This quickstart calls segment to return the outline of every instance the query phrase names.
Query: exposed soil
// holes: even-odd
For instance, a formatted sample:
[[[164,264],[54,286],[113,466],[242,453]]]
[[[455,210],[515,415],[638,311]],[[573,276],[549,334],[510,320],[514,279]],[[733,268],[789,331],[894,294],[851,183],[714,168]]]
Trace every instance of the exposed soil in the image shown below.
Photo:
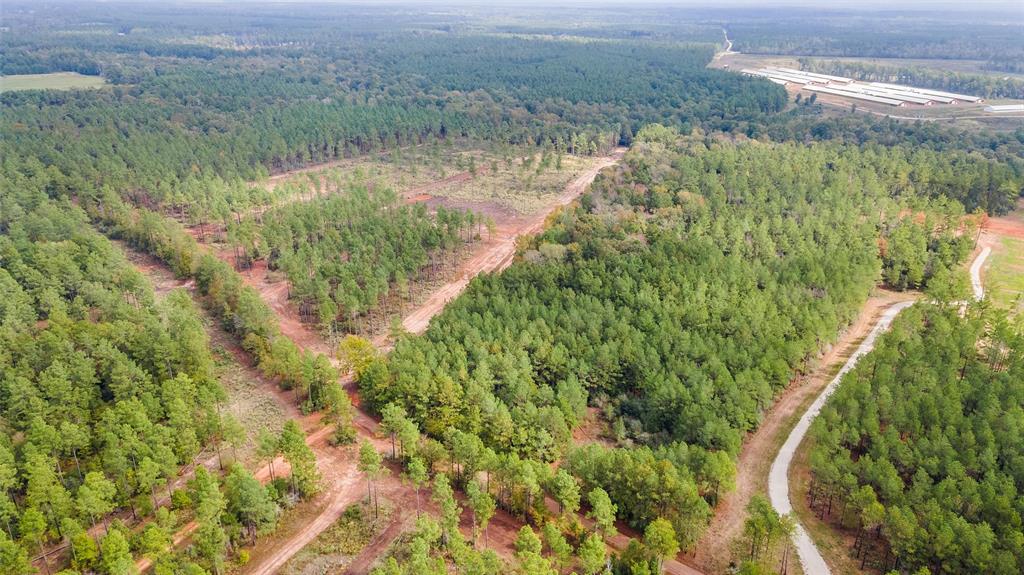
[[[320,426],[318,415],[303,416],[296,406],[293,398],[275,384],[264,377],[252,364],[251,359],[237,344],[232,337],[222,330],[212,318],[208,317],[200,306],[200,313],[204,315],[204,321],[211,343],[222,348],[232,355],[244,377],[258,385],[258,394],[270,398],[284,417],[296,420],[307,433]],[[158,296],[163,296],[175,289],[186,288],[194,298],[198,297],[194,290],[194,282],[178,279],[157,259],[147,254],[136,251],[122,242],[114,242],[120,246],[133,266],[148,278]],[[198,526],[195,522],[189,522],[180,528],[172,537],[175,547],[186,541]],[[216,451],[212,453],[204,452],[196,463],[214,471],[220,467],[220,455]],[[179,488],[193,477],[197,465],[193,465],[177,476],[170,486],[170,491]],[[267,465],[255,471],[255,476],[266,483],[271,477],[271,466]],[[138,572],[145,572],[151,565],[150,559],[143,557],[135,561]],[[288,464],[280,458],[273,463],[275,473],[287,473]],[[166,488],[158,498],[158,504],[163,505],[167,503]]]
[[[602,418],[599,408],[593,407],[588,407],[585,416],[578,426],[572,430],[573,445],[578,446],[590,444],[598,444],[610,448],[615,446],[615,442],[607,437],[608,432],[606,423]]]
[[[253,575],[269,575],[275,572],[296,553],[337,520],[348,506],[366,496],[366,485],[356,467],[356,458],[353,453],[326,445],[330,430],[326,428],[308,436],[307,442],[315,451],[325,490],[314,499],[314,507],[321,511],[293,533],[279,533],[258,545],[243,572]],[[456,279],[445,284],[431,295],[425,304],[410,313],[404,323],[407,329],[413,324],[420,332],[447,302],[459,294],[473,276],[484,271],[500,271],[510,263],[515,253],[515,241],[520,236],[541,230],[550,212],[570,202],[583,192],[600,170],[615,163],[625,151],[621,149],[595,164],[593,168],[569,184],[550,210],[516,220],[512,225],[502,222],[493,237],[478,244],[473,254],[460,270]],[[331,355],[326,343],[317,333],[301,322],[287,298],[287,281],[278,281],[283,287],[269,288],[266,267],[257,266],[242,274],[248,284],[257,288],[279,317],[283,334],[294,339],[299,346]],[[510,555],[513,543],[522,523],[506,513],[498,511],[488,527],[488,547],[495,548],[501,555]],[[350,573],[368,569],[402,531],[404,522],[397,520],[361,554],[349,568]],[[387,442],[376,436],[377,422],[359,407],[351,378],[346,376],[341,382],[351,394],[355,405],[355,423],[361,437],[373,441],[381,451],[387,450]],[[415,509],[415,492],[392,475],[378,481],[378,489],[401,510]],[[430,509],[429,496],[421,494],[423,509]],[[229,262],[232,254],[221,252],[217,256]],[[377,345],[386,348],[387,342],[378,340]],[[426,193],[420,189],[414,196]],[[396,518],[404,514],[397,510]],[[464,514],[464,524],[469,514]]]
[[[1017,239],[1024,239],[1024,197],[1018,200],[1016,210],[1004,216],[990,217],[985,220],[982,227],[984,233],[994,234],[996,236],[1009,237]]]
[[[482,273],[491,273],[501,271],[510,265],[516,252],[517,239],[521,236],[535,234],[542,230],[548,217],[558,209],[570,203],[583,193],[601,170],[614,164],[621,158],[626,150],[620,148],[597,162],[581,175],[567,185],[564,192],[558,196],[548,209],[527,216],[511,215],[507,209],[497,209],[491,214],[496,220],[496,229],[486,240],[477,244],[472,255],[461,265],[454,278],[433,292],[429,298],[404,318],[403,326],[407,331],[417,334],[425,331],[431,319],[442,310],[446,304],[461,293],[472,278]]]
[[[339,448],[330,446],[327,441],[334,429],[321,426],[317,416],[300,416],[292,400],[290,416],[301,421],[308,434],[307,441],[316,455],[324,489],[310,501],[301,503],[292,526],[262,540],[252,551],[249,564],[241,571],[249,574],[268,575],[277,571],[295,554],[338,520],[348,506],[366,497],[366,484],[357,468],[353,447]],[[620,148],[570,183],[549,209],[524,217],[499,206],[489,206],[488,212],[499,223],[492,238],[478,244],[472,256],[461,267],[456,277],[434,292],[426,303],[406,316],[405,326],[412,331],[422,331],[433,317],[479,273],[500,271],[512,262],[518,237],[539,232],[552,212],[572,201],[582,193],[600,170],[617,162],[625,151]],[[330,354],[329,347],[320,335],[298,320],[297,310],[288,301],[288,281],[271,277],[265,266],[257,262],[252,269],[241,273],[246,283],[257,289],[278,316],[283,334],[291,338],[302,348]],[[416,505],[416,493],[392,474],[377,483],[380,493],[395,503],[398,510],[389,527],[355,558],[347,572],[366,573],[411,523]],[[505,557],[512,557],[514,541],[523,522],[500,509],[492,519],[485,535],[486,545]],[[380,451],[388,451],[388,442],[376,436],[377,422],[362,410],[356,409],[354,422],[361,438],[371,440]],[[611,548],[621,551],[635,535],[622,525],[622,532],[608,543]],[[433,205],[457,206],[468,202],[457,200],[438,200],[421,191],[412,197]],[[678,561],[668,561],[666,572],[685,575],[694,575],[700,572]],[[196,526],[190,522],[175,535],[175,543],[186,541]],[[426,491],[419,496],[424,512],[436,511]],[[287,475],[287,463],[279,458],[272,464],[276,475]],[[230,264],[234,254],[201,244]],[[270,480],[271,468],[268,464],[255,472],[256,477],[262,481]],[[467,510],[462,517],[462,531],[471,534],[471,515]],[[341,382],[359,405],[351,378],[346,376]],[[143,558],[137,564],[141,572],[150,566]],[[386,342],[378,341],[379,346],[386,348]],[[472,206],[478,212],[482,206]]]

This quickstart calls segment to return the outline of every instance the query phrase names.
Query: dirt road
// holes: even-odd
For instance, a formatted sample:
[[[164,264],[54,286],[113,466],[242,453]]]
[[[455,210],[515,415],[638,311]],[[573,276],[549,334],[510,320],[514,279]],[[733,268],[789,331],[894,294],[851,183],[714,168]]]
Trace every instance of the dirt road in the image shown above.
[[[325,488],[313,502],[319,512],[307,523],[283,537],[264,540],[253,552],[252,559],[242,572],[257,575],[269,575],[278,571],[297,553],[338,520],[346,508],[366,497],[365,483],[355,467],[355,455],[326,445],[331,429],[321,428],[307,436],[307,442],[315,452]],[[418,332],[425,329],[430,319],[465,288],[477,273],[501,271],[512,262],[519,237],[540,232],[553,211],[570,203],[582,194],[600,171],[618,161],[625,150],[620,149],[602,159],[572,182],[548,209],[529,216],[512,218],[481,246],[461,268],[457,277],[433,293],[427,302],[406,316],[406,326],[413,325]],[[297,320],[297,315],[288,301],[287,282],[268,282],[266,268],[258,266],[242,274],[248,284],[257,288],[278,316],[282,331],[304,349],[328,352],[326,344],[318,334]],[[511,556],[513,543],[522,522],[499,510],[488,528],[487,546],[504,556]],[[398,518],[357,557],[349,567],[357,572],[365,571],[404,529],[408,521],[399,513]],[[416,497],[410,488],[392,476],[382,481],[381,493],[398,503],[400,508],[411,509]],[[375,436],[376,422],[361,410],[357,410],[356,424],[361,436],[375,442],[379,450],[386,451],[383,441]],[[699,571],[677,561],[666,562],[666,571],[678,575],[701,575]],[[611,548],[621,550],[629,543],[629,535],[621,534],[608,543]],[[185,541],[195,528],[191,523],[176,534],[175,541]],[[269,466],[257,471],[257,477],[265,481],[269,476]],[[285,472],[285,462],[278,460],[275,464],[280,474]],[[464,532],[469,533],[468,514],[464,514]],[[216,254],[229,262],[231,253]],[[150,565],[143,559],[138,566],[143,570]],[[351,387],[351,381],[346,378],[341,384]]]
[[[1001,237],[1024,238],[1024,199],[1019,201],[1017,210],[1005,216],[987,218],[983,223],[972,262],[969,269],[974,299],[979,300],[985,296],[983,277],[989,256]],[[798,526],[798,532],[795,538],[804,568],[805,573],[810,575],[829,574],[830,570],[820,553],[801,526]],[[781,483],[784,489],[780,489],[773,495],[772,502],[779,510],[792,508],[788,493],[789,485],[785,470],[781,469],[783,462],[775,461],[780,468],[773,467],[772,472],[785,473],[780,480],[776,477],[772,479]],[[837,382],[847,368],[834,378]],[[776,497],[780,499],[780,505],[775,505]],[[790,447],[799,447],[799,440]],[[851,358],[850,364],[857,358]],[[789,457],[791,462],[792,452]]]
[[[981,300],[984,296],[984,287],[982,282],[981,273],[982,267],[992,251],[990,245],[983,245],[981,251],[975,259],[970,268],[970,273],[973,295],[975,300]]]
[[[889,305],[862,343],[801,417],[778,452],[769,474],[768,487],[769,498],[774,508],[781,514],[794,514],[790,497],[788,476],[794,455],[806,435],[812,422],[846,374],[853,369],[858,360],[873,349],[878,337],[888,329],[896,316],[907,307],[913,305],[914,301],[900,301]],[[830,570],[825,560],[803,527],[797,522],[793,538],[805,575],[830,575]],[[984,263],[992,251],[987,243],[979,242],[980,249],[970,267],[970,273],[974,299],[981,300],[985,296],[981,275]]]
[[[818,359],[817,366],[808,374],[796,379],[777,399],[756,430],[745,438],[737,463],[736,488],[723,496],[716,509],[710,525],[698,544],[693,563],[709,572],[723,572],[727,565],[732,551],[729,546],[740,537],[746,516],[746,507],[753,495],[767,491],[769,469],[778,447],[795,422],[795,418],[827,384],[834,369],[852,353],[857,342],[866,336],[879,319],[884,310],[892,304],[911,299],[912,295],[880,290],[867,300],[854,321],[840,336],[837,342]]]
[[[902,311],[914,304],[913,300],[894,303],[887,307],[868,335],[849,359],[801,417],[780,449],[769,472],[768,487],[769,498],[774,508],[781,514],[793,514],[789,490],[788,473],[796,450],[804,438],[813,420],[818,414],[843,377],[854,367],[859,359],[872,350],[878,337],[889,328],[894,318]],[[824,559],[802,526],[797,522],[793,538],[805,575],[828,575],[830,571]]]
[[[617,163],[626,150],[621,147],[596,163],[567,185],[565,191],[546,209],[526,217],[512,217],[509,222],[499,224],[489,240],[480,243],[470,258],[464,262],[454,278],[433,292],[425,302],[404,317],[402,326],[409,332],[417,334],[425,331],[431,319],[443,309],[447,303],[459,295],[466,287],[471,279],[482,273],[489,273],[501,271],[510,265],[516,252],[517,240],[523,236],[541,232],[548,217],[556,210],[570,203],[582,194],[601,170]]]
[[[268,380],[251,365],[251,360],[239,346],[224,332],[217,327],[217,322],[208,317],[205,323],[211,342],[224,348],[232,354],[247,378],[258,384],[260,392],[272,397],[285,417],[296,420],[308,435],[307,442],[324,443],[327,430],[319,422],[319,415],[303,415],[289,396],[274,383]],[[184,288],[194,295],[194,282],[177,279],[158,259],[128,247],[124,242],[113,242],[123,250],[130,263],[150,281],[158,297],[163,297],[173,289]],[[180,528],[172,537],[172,546],[177,547],[187,541],[198,526],[193,520]],[[170,486],[170,490],[178,489],[194,476],[196,464],[178,475]],[[213,453],[196,462],[213,471],[218,468],[219,454]],[[265,484],[271,477],[271,463],[254,470],[254,476]],[[148,557],[140,557],[135,564],[137,572],[143,573],[152,566]],[[272,462],[276,474],[287,473],[288,465],[281,457]],[[166,497],[161,496],[157,503],[161,505],[166,504]]]
[[[269,575],[276,572],[294,555],[339,519],[345,508],[365,497],[365,486],[356,468],[354,455],[339,456],[339,450],[323,445],[311,436],[308,441],[316,454],[326,490],[317,497],[322,502],[322,511],[300,530],[286,538],[272,541],[263,548],[259,547],[244,572],[251,575]],[[515,242],[518,237],[540,231],[552,211],[571,202],[583,192],[600,170],[617,162],[625,150],[620,148],[570,183],[549,209],[525,219],[517,226],[483,244],[463,267],[457,279],[446,284],[432,294],[426,303],[406,316],[404,324],[426,327],[431,317],[440,311],[446,303],[459,294],[477,273],[499,271],[508,265],[515,253]],[[326,344],[319,335],[300,323],[287,301],[287,288],[269,293],[265,286],[266,271],[259,268],[243,275],[248,283],[259,289],[278,316],[284,334],[293,338],[301,348],[328,352]],[[490,538],[496,541],[512,541],[520,525],[515,520],[498,513],[490,526]],[[389,498],[400,501],[407,508],[414,503],[414,492],[391,476],[381,488]],[[375,442],[382,451],[386,448],[375,435],[376,422],[360,409],[356,409],[357,428],[361,437]],[[398,537],[402,529],[392,526],[384,532]],[[393,538],[375,542],[383,551]],[[357,561],[357,565],[369,565],[365,556]],[[350,389],[351,381],[346,377],[341,383]],[[384,348],[387,342],[378,342]],[[222,257],[230,254],[217,254]]]

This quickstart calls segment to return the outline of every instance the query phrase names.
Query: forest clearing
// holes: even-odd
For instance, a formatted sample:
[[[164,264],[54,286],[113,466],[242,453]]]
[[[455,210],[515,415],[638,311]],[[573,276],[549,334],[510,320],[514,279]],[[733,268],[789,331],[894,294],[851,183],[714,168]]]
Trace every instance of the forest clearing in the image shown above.
[[[446,303],[459,294],[476,274],[497,271],[508,265],[515,253],[516,241],[521,236],[538,232],[550,212],[571,201],[581,194],[602,169],[613,164],[623,151],[618,151],[616,155],[600,159],[592,168],[566,186],[564,191],[546,212],[540,212],[521,222],[502,222],[498,227],[498,232],[474,253],[457,275],[455,279],[432,292],[423,304],[403,318],[403,325],[411,332],[424,329],[432,316],[441,311]],[[331,493],[329,503],[313,521],[307,524],[289,541],[278,547],[273,547],[272,560],[260,566],[257,556],[247,572],[257,575],[270,575],[306,545],[336,521],[344,509],[358,500],[350,495],[348,490],[340,491],[329,487],[326,491]],[[489,526],[488,545],[501,550],[509,556],[519,525],[507,515],[503,522],[500,514]],[[323,476],[330,486],[332,481],[351,486],[359,478],[354,469],[339,471],[337,463],[331,465],[321,464],[321,469],[332,474]],[[296,341],[301,347],[306,342],[316,342],[316,337],[306,328],[290,331],[285,327],[288,323],[286,307],[271,301],[271,305],[278,314],[282,325],[282,332],[289,336],[296,332],[302,335]],[[387,497],[403,510],[412,503],[407,487],[394,480],[386,489]],[[383,538],[376,543],[379,548],[386,548],[399,533],[389,528],[391,539]],[[378,337],[374,342],[383,352],[390,347],[385,337]],[[289,325],[297,325],[292,319]]]
[[[97,88],[105,86],[107,82],[101,77],[96,75],[84,75],[73,72],[57,72],[59,73],[12,75],[0,75],[0,92],[5,92],[25,90],[38,90],[43,89],[64,90]]]

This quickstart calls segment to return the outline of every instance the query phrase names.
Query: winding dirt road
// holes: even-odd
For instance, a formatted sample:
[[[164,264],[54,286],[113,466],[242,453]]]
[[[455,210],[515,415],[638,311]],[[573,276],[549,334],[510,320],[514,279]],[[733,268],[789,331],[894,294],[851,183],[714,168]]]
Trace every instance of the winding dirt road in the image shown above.
[[[789,491],[788,474],[795,452],[804,438],[812,422],[842,379],[856,364],[859,359],[872,350],[878,337],[889,328],[894,318],[902,311],[916,302],[914,300],[898,302],[889,306],[868,335],[832,380],[801,417],[780,449],[769,473],[768,486],[769,498],[773,507],[781,514],[793,514]],[[824,559],[803,527],[797,522],[793,538],[805,575],[828,575],[830,571]]]
[[[913,295],[878,289],[865,303],[852,323],[839,335],[838,340],[819,357],[814,367],[807,374],[794,378],[790,385],[774,402],[755,431],[745,437],[736,466],[736,484],[734,489],[722,495],[710,524],[698,544],[692,563],[709,573],[724,573],[733,554],[731,545],[741,537],[743,526],[747,516],[746,507],[754,494],[767,492],[768,476],[775,452],[789,432],[795,420],[828,383],[834,370],[852,353],[859,341],[865,338],[886,308],[895,303],[912,299]]]
[[[871,331],[831,381],[801,417],[780,449],[772,465],[768,479],[768,494],[772,505],[778,513],[794,515],[789,489],[789,473],[795,453],[805,437],[814,419],[820,412],[828,398],[836,389],[844,376],[855,367],[857,362],[874,348],[877,338],[889,328],[895,318],[900,312],[914,304],[914,300],[892,303],[877,321]],[[793,540],[805,575],[831,575],[828,564],[802,525],[797,520]],[[988,244],[979,244],[981,249],[970,266],[970,273],[974,300],[984,299],[984,289],[981,277],[981,270],[992,249]]]

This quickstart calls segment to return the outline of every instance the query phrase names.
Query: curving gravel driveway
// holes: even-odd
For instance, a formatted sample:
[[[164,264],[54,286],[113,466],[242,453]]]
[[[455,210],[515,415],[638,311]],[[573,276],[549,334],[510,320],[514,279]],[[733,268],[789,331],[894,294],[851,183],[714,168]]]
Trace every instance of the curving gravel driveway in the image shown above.
[[[863,342],[802,416],[779,451],[769,473],[768,488],[770,502],[779,514],[793,514],[789,490],[788,474],[795,452],[807,433],[812,422],[842,379],[856,364],[859,359],[873,349],[878,336],[885,332],[899,313],[916,302],[906,301],[893,304],[887,308]],[[793,540],[805,575],[831,575],[830,570],[823,557],[803,527],[797,522]],[[992,249],[986,244],[972,263],[970,273],[974,299],[979,300],[984,297],[984,288],[980,277],[982,268]]]

